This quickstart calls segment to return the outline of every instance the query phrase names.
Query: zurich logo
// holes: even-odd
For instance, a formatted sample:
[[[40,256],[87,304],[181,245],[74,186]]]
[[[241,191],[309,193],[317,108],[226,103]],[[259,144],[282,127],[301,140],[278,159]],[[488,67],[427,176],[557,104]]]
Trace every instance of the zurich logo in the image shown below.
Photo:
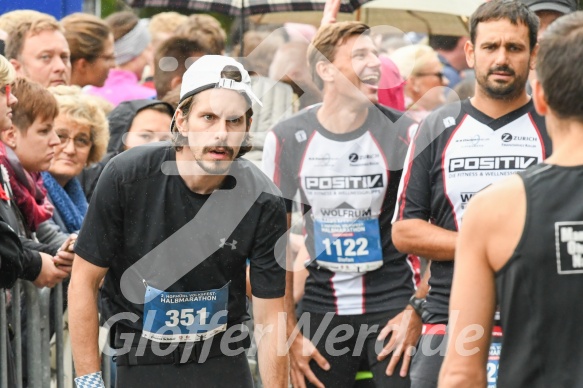
[[[358,154],[355,153],[351,153],[349,156],[349,161],[352,163],[356,163],[359,159],[359,158]]]
[[[507,133],[504,133],[501,137],[502,141],[507,143],[508,142],[512,141],[513,138],[511,134]]]

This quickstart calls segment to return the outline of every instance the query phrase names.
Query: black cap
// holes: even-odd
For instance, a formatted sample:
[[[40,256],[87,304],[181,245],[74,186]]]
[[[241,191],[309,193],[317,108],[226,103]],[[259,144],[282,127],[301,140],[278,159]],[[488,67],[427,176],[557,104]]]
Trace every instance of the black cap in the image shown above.
[[[578,7],[577,0],[556,0],[552,1],[546,0],[521,0],[524,4],[528,6],[530,10],[534,12],[543,11],[554,11],[559,12],[564,14],[568,14],[576,11]]]

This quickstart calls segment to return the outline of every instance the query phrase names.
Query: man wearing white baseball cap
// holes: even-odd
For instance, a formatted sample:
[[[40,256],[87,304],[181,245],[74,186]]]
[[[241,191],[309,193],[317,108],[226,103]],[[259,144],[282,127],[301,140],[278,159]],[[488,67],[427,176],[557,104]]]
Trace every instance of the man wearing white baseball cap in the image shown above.
[[[117,387],[253,387],[244,349],[249,346],[249,336],[242,323],[246,320],[245,267],[249,258],[256,332],[264,328],[257,337],[261,377],[266,387],[287,387],[287,354],[285,350],[285,319],[278,320],[278,313],[284,312],[285,274],[285,244],[275,244],[286,231],[285,205],[276,186],[250,162],[239,157],[249,150],[249,130],[253,103],[261,103],[251,90],[249,73],[235,60],[221,56],[203,56],[191,65],[183,77],[180,103],[172,123],[173,145],[165,142],[130,149],[111,160],[100,177],[75,249],[79,263],[74,265],[70,288],[69,315],[78,387],[101,387],[100,357],[97,342],[98,319],[96,301],[101,278],[105,278],[101,291],[102,317],[111,328],[110,342],[117,351]]]

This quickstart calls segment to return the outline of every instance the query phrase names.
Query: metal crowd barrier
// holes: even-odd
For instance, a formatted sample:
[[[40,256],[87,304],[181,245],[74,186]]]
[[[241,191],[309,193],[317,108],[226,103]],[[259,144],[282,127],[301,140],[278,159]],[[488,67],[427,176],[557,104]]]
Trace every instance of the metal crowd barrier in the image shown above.
[[[65,355],[63,309],[63,285],[60,284],[51,289],[47,288],[39,289],[30,282],[19,280],[11,290],[12,299],[9,306],[6,299],[6,293],[5,289],[0,289],[0,388],[23,388],[23,362],[27,365],[26,372],[27,384],[29,388],[74,388],[74,370],[72,362],[66,368],[66,360],[71,360],[71,356]],[[8,352],[13,352],[15,365],[15,385],[8,386]],[[50,301],[51,293],[54,293],[54,346],[51,347],[51,338],[49,324]],[[110,358],[103,354],[103,376],[106,388],[110,388]],[[26,343],[23,343],[22,322],[22,309],[26,310]],[[11,337],[12,349],[8,348],[9,324],[13,333]],[[51,368],[51,356],[56,359],[56,369]],[[23,349],[27,357],[23,361]],[[21,297],[24,296],[24,305]]]

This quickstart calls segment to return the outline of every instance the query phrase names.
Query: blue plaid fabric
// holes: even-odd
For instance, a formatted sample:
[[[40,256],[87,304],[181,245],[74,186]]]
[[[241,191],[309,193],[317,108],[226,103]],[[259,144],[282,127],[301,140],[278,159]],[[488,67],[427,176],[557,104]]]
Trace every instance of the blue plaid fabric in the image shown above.
[[[101,371],[89,374],[75,378],[75,381],[77,388],[106,388],[103,381]]]

